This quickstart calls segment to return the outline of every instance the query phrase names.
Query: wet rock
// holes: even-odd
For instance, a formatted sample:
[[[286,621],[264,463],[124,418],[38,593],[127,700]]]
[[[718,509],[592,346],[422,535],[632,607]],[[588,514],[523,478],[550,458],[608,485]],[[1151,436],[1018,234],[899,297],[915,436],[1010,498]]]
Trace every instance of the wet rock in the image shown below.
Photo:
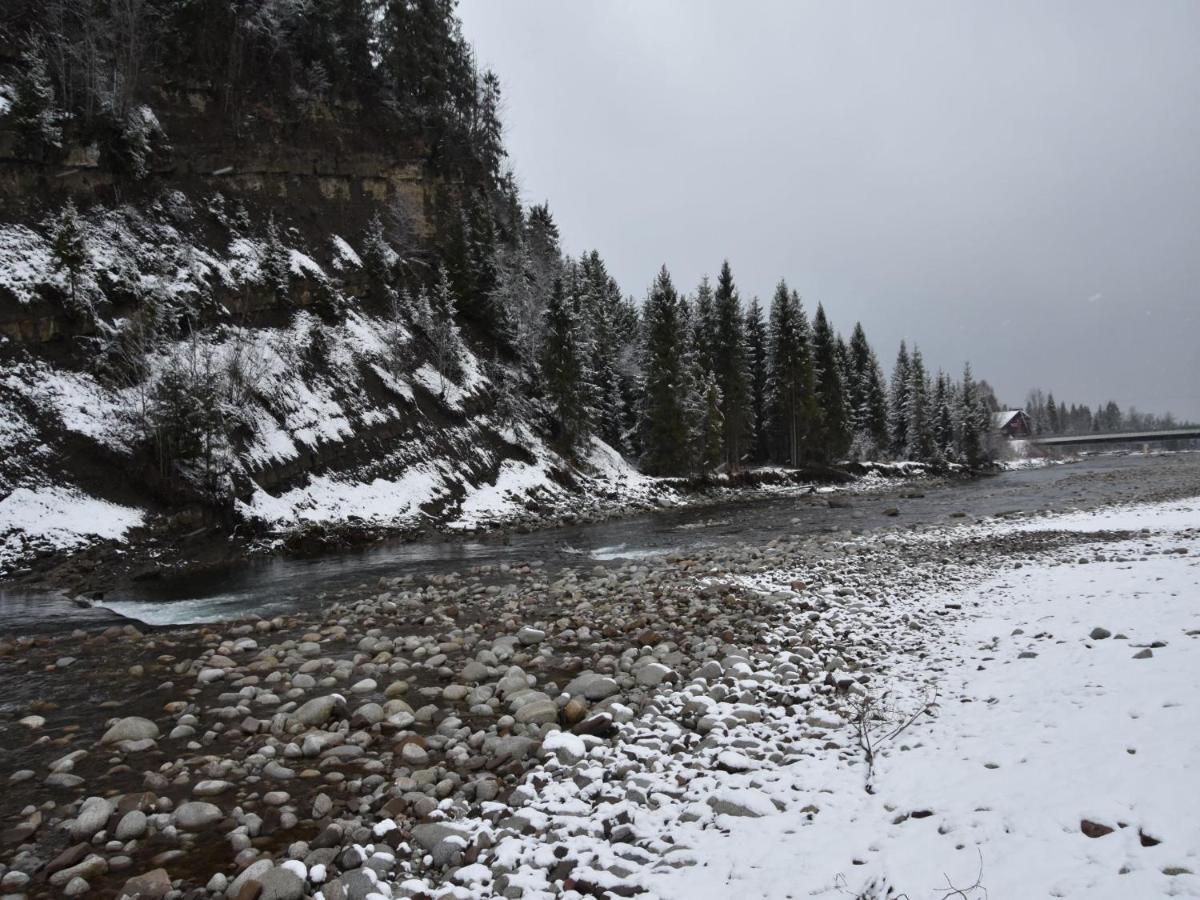
[[[157,725],[153,721],[140,717],[132,716],[120,719],[109,728],[101,738],[101,743],[105,745],[121,743],[127,741],[135,741],[158,738],[160,733]]]
[[[148,825],[147,815],[139,810],[131,810],[120,819],[113,833],[116,840],[125,841],[142,837],[146,832]]]
[[[161,867],[131,878],[126,881],[118,896],[130,900],[162,900],[172,889],[172,884],[168,872]]]
[[[102,829],[115,810],[115,805],[109,800],[99,797],[89,797],[84,802],[78,815],[70,827],[70,835],[76,840],[87,840]]]
[[[286,868],[279,866],[267,870],[256,880],[261,887],[260,900],[300,900],[304,893],[304,883],[298,875]]]
[[[222,780],[203,780],[196,783],[192,791],[193,795],[200,797],[217,796],[233,790],[235,786],[230,782]]]
[[[244,869],[233,881],[226,892],[228,897],[235,898],[239,897],[248,884],[254,883],[256,889],[261,883],[261,878],[275,866],[271,860],[265,859],[253,862]],[[254,890],[254,897],[258,896],[258,890]]]
[[[520,707],[515,714],[517,721],[526,724],[544,724],[558,722],[558,708],[554,701],[547,699],[537,699]]]
[[[1111,637],[1111,632],[1103,627],[1094,627],[1088,636],[1093,640],[1102,640]]]
[[[176,827],[188,831],[199,831],[221,820],[223,814],[219,807],[211,803],[200,801],[190,801],[182,804],[176,809],[173,815],[173,820]]]
[[[291,718],[300,724],[311,727],[321,726],[325,724],[333,717],[334,713],[344,702],[339,695],[329,695],[308,700],[292,714]]]

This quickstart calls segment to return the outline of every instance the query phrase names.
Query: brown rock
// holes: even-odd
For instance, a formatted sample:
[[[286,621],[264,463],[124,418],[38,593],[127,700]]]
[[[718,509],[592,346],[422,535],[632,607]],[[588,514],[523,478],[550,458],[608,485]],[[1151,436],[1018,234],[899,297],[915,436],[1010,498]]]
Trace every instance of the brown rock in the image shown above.
[[[1080,822],[1080,828],[1083,834],[1093,839],[1102,837],[1113,832],[1115,830],[1108,826],[1085,819]]]

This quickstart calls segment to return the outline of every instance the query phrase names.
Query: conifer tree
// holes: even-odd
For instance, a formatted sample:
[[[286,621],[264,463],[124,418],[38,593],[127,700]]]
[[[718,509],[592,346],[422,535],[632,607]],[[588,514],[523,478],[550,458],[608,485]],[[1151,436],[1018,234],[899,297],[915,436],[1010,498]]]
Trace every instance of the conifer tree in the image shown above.
[[[902,340],[891,378],[888,407],[889,448],[893,458],[898,459],[904,458],[909,445],[909,396],[911,374],[909,355],[904,341]]]
[[[51,253],[55,269],[66,273],[69,290],[69,303],[72,310],[79,310],[77,293],[78,281],[90,259],[77,209],[72,201],[68,201],[57,218],[53,223],[51,237]]]
[[[713,289],[706,274],[698,286],[691,314],[691,344],[699,365],[704,372],[714,372],[716,368],[714,357],[717,341],[716,304]]]
[[[954,434],[954,402],[953,389],[950,379],[945,372],[939,370],[934,383],[934,391],[932,401],[932,429],[935,454],[935,461],[953,461],[956,456]]]
[[[973,378],[969,363],[965,366],[959,396],[957,429],[958,435],[959,451],[963,462],[970,468],[975,468],[987,461],[987,444],[991,414],[983,401],[978,383]]]
[[[803,460],[810,429],[818,416],[813,393],[813,370],[811,346],[806,319],[798,295],[789,291],[785,282],[780,280],[772,300],[768,330],[768,405],[771,441],[775,448],[774,455],[779,462],[799,466]]]
[[[762,309],[756,296],[751,302],[745,316],[745,327],[750,375],[750,401],[749,406],[751,430],[750,459],[757,464],[767,460],[768,450],[767,430],[768,340]]]
[[[906,457],[911,460],[930,463],[934,458],[934,443],[929,394],[929,381],[919,349],[914,346],[910,360],[910,373],[906,412],[907,426],[907,440]]]
[[[282,240],[273,212],[268,217],[266,237],[262,255],[262,272],[267,285],[279,300],[286,301],[289,295],[290,277],[290,255]]]
[[[648,473],[658,475],[679,475],[689,469],[689,431],[685,407],[688,386],[686,376],[682,305],[667,270],[664,265],[652,286],[643,311],[644,346],[643,351],[644,384],[642,413],[639,426],[643,451],[643,467]]]
[[[826,316],[822,305],[818,304],[813,326],[813,366],[817,405],[820,411],[819,423],[814,448],[823,461],[832,462],[843,456],[849,446],[848,422],[842,376],[842,366],[839,356],[836,338]]]
[[[579,341],[580,324],[577,311],[567,296],[561,279],[555,281],[545,314],[546,325],[542,351],[543,386],[556,424],[558,448],[565,453],[573,456],[590,436],[591,412],[587,402],[588,390],[584,352]]]
[[[849,368],[850,375],[847,385],[847,407],[858,458],[873,458],[888,446],[886,399],[879,364],[868,342],[861,323],[856,323],[848,346]]]
[[[714,343],[711,356],[722,405],[724,461],[728,471],[736,471],[745,452],[750,430],[749,404],[750,394],[748,353],[740,302],[734,283],[729,262],[724,261],[720,270],[714,304]]]

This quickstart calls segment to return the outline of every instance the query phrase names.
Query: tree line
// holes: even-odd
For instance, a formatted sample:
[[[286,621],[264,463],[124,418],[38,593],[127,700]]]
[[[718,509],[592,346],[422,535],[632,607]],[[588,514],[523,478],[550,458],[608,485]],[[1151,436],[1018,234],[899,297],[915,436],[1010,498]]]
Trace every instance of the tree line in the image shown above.
[[[1053,393],[1034,388],[1027,395],[1025,409],[1030,418],[1034,435],[1067,436],[1128,431],[1151,431],[1166,430],[1186,426],[1169,413],[1161,415],[1141,412],[1132,406],[1124,410],[1113,400],[1097,405],[1094,410],[1087,405],[1056,401]]]

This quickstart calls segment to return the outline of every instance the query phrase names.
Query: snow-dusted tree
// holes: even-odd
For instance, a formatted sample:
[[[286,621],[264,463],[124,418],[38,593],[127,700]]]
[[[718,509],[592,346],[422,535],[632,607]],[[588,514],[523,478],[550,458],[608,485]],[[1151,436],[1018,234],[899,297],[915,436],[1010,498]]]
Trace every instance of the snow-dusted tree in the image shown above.
[[[643,467],[648,473],[658,475],[680,475],[689,469],[689,429],[686,415],[687,385],[683,305],[664,266],[654,281],[643,309],[643,375],[644,393],[639,427],[643,452]]]
[[[944,371],[939,370],[935,379],[931,406],[932,410],[932,432],[935,451],[935,461],[954,461],[956,456],[954,418],[954,409],[956,402],[952,382]]]
[[[588,403],[590,388],[586,380],[585,348],[580,345],[581,324],[577,310],[565,291],[561,279],[554,283],[545,315],[545,331],[542,352],[542,384],[554,421],[555,441],[560,451],[573,456],[586,442],[591,433],[592,411]]]
[[[726,461],[725,446],[725,418],[722,412],[723,400],[715,372],[704,372],[697,367],[698,378],[691,392],[693,439],[693,463],[697,472],[702,474],[715,470]]]
[[[888,405],[889,450],[893,458],[900,459],[905,457],[909,444],[909,394],[911,377],[909,357],[905,342],[902,340],[891,378]]]
[[[273,212],[269,214],[266,235],[261,258],[261,268],[265,283],[280,301],[287,301],[289,294],[291,269],[289,252],[283,241]]]
[[[820,413],[813,449],[823,461],[832,462],[842,457],[849,448],[850,439],[849,426],[842,375],[843,368],[835,335],[822,307],[819,303],[814,319],[813,336],[814,375],[816,400]]]
[[[970,363],[965,365],[959,394],[957,431],[958,437],[958,448],[962,460],[968,467],[975,468],[987,462],[991,424],[991,412],[987,407],[978,385],[973,378]]]
[[[847,404],[854,444],[854,456],[859,459],[873,459],[888,446],[886,395],[883,386],[883,379],[878,361],[868,342],[861,323],[856,323],[848,347],[848,368],[850,373],[847,385]]]
[[[397,254],[388,242],[382,217],[377,211],[369,221],[362,238],[362,254],[363,270],[367,276],[372,294],[378,299],[390,301],[394,292],[392,288]]]
[[[930,401],[930,386],[928,377],[919,348],[914,346],[910,360],[909,375],[909,386],[906,399],[907,439],[906,458],[916,461],[931,462],[935,459],[934,440]]]
[[[750,413],[750,370],[748,349],[740,300],[734,283],[730,265],[727,260],[722,263],[715,292],[713,314],[713,342],[711,358],[720,398],[723,426],[723,459],[728,472],[737,470],[752,438],[752,425]]]
[[[766,326],[759,301],[756,296],[751,302],[745,314],[745,327],[750,375],[749,383],[750,389],[749,414],[751,430],[751,439],[749,456],[752,462],[760,463],[766,460],[768,453],[767,426],[768,343]]]
[[[590,339],[588,363],[589,381],[595,392],[591,401],[596,413],[596,431],[606,443],[622,452],[627,450],[625,438],[627,415],[620,365],[624,335],[622,331],[622,300],[618,286],[610,276],[598,252],[594,250],[580,258],[579,267],[581,296],[584,319]]]
[[[69,290],[68,300],[70,309],[75,312],[81,311],[78,295],[78,283],[89,261],[89,253],[84,237],[81,221],[73,201],[68,201],[53,222],[51,228],[51,252],[54,265],[57,270],[65,273]]]
[[[714,355],[717,342],[716,303],[709,277],[705,275],[698,286],[690,314],[691,323],[690,336],[691,345],[701,368],[706,372],[713,372],[716,366]]]
[[[767,400],[769,429],[775,457],[779,462],[799,467],[806,453],[806,443],[819,415],[815,400],[813,366],[810,336],[806,318],[798,294],[789,291],[785,282],[781,279],[773,296],[768,325],[768,367]]]
[[[464,345],[457,322],[457,301],[452,288],[446,267],[441,265],[438,272],[438,278],[430,295],[429,303],[432,313],[432,325],[430,336],[434,354],[434,365],[443,377],[442,390],[444,394],[446,379],[455,380],[462,375],[461,362]]]
[[[31,40],[21,52],[20,64],[14,68],[13,92],[12,105],[9,114],[28,151],[35,152],[46,146],[60,147],[62,139],[62,112],[56,108],[54,88],[49,73],[44,47],[41,42]]]

